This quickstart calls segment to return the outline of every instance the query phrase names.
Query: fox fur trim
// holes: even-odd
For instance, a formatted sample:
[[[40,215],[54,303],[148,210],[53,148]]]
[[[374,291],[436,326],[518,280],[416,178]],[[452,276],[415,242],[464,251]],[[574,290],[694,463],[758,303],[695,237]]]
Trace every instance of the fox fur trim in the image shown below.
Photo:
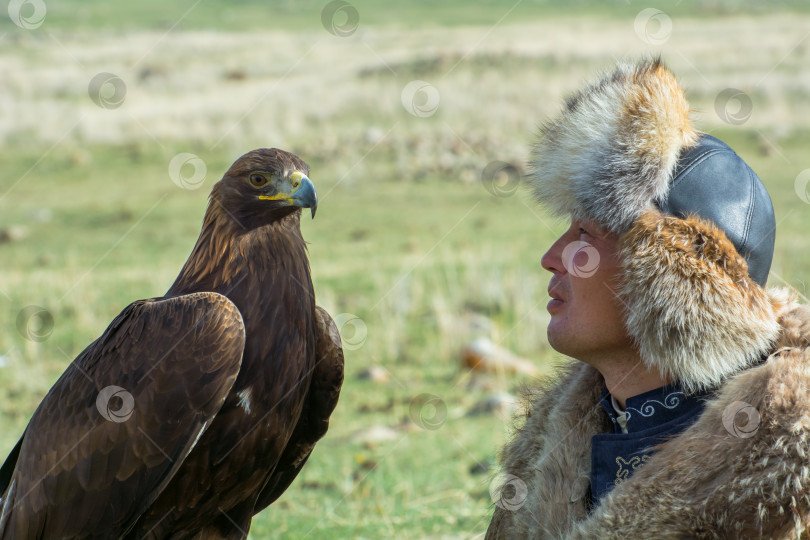
[[[644,59],[636,64],[621,63],[614,71],[569,97],[560,116],[541,127],[540,138],[533,151],[532,167],[534,171],[531,183],[537,200],[557,215],[591,219],[613,232],[624,233],[642,211],[654,207],[654,202],[665,197],[681,149],[696,143],[699,138],[689,119],[689,108],[684,92],[671,72],[657,59]]]
[[[619,295],[625,307],[625,325],[633,338],[646,365],[681,383],[687,392],[712,388],[728,376],[759,361],[769,349],[779,332],[776,313],[764,290],[748,276],[747,264],[723,231],[708,221],[692,216],[682,219],[664,215],[655,209],[643,212],[621,239],[623,274]]]
[[[598,401],[606,383],[594,368],[576,360],[565,367],[561,378],[530,395],[526,418],[514,441],[504,449],[501,458],[510,489],[493,490],[494,514],[485,538],[490,539],[606,539],[645,538],[668,539],[693,538],[807,538],[810,522],[810,308],[796,303],[784,290],[770,289],[767,295],[779,319],[780,333],[764,363],[738,373],[724,381],[693,426],[664,443],[630,478],[617,485],[590,513],[587,507],[591,436],[613,430]],[[732,342],[737,336],[727,335],[726,340]]]

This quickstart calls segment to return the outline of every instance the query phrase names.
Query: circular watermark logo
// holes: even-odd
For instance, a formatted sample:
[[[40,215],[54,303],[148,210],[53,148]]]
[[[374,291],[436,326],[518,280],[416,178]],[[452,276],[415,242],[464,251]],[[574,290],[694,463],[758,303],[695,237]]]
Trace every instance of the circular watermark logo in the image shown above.
[[[401,100],[403,106],[411,115],[422,118],[433,116],[439,107],[440,97],[439,92],[437,88],[428,82],[420,80],[413,80],[404,87],[401,94]]]
[[[16,324],[18,331],[26,340],[36,342],[42,342],[46,340],[51,336],[54,325],[54,319],[52,314],[46,309],[42,307],[32,305],[26,307],[19,312],[16,320]]]
[[[562,262],[567,272],[575,277],[588,278],[594,275],[597,271],[599,266],[600,258],[598,250],[587,242],[581,241],[574,241],[565,246],[562,253]]]
[[[528,494],[528,489],[524,481],[515,475],[502,473],[496,476],[492,481],[489,489],[492,502],[498,507],[508,511],[517,511],[524,505]]]
[[[521,174],[517,167],[509,163],[501,161],[493,161],[486,166],[482,173],[481,180],[486,190],[494,196],[504,198],[513,195],[517,190],[520,184],[521,178]]]
[[[428,430],[435,430],[441,427],[445,423],[447,416],[447,407],[444,401],[438,396],[426,393],[419,395],[412,399],[409,409],[410,417],[413,422],[422,428]]]
[[[102,72],[94,76],[90,81],[88,88],[88,94],[92,101],[98,106],[105,109],[117,109],[122,105],[125,99],[127,90],[124,81],[118,76],[112,73]]]
[[[742,125],[750,118],[753,110],[753,103],[751,97],[741,90],[734,88],[727,88],[719,93],[715,100],[715,111],[719,118],[724,122],[731,125]]]
[[[196,190],[202,186],[207,174],[207,168],[203,160],[194,154],[190,153],[179,153],[173,157],[169,164],[168,171],[169,176],[174,184],[181,188],[188,190]]]
[[[39,28],[44,22],[47,11],[46,5],[43,0],[11,0],[8,5],[8,14],[12,22],[19,27],[23,29],[30,30]]]
[[[106,420],[118,423],[124,422],[130,418],[134,410],[134,399],[131,393],[119,386],[111,385],[102,389],[99,393],[96,400],[96,407],[99,412]]]
[[[804,203],[810,204],[810,168],[808,168],[799,173],[796,178],[794,184],[794,188],[797,195]]]
[[[367,327],[363,320],[355,315],[350,313],[340,313],[333,319],[341,337],[342,347],[348,350],[356,350],[362,347],[366,341],[367,333]]]
[[[671,18],[664,12],[655,8],[647,8],[638,13],[634,21],[634,29],[637,36],[644,42],[651,45],[662,45],[670,38],[673,26]]]
[[[726,407],[722,415],[722,422],[725,429],[732,435],[739,438],[749,438],[755,435],[760,425],[760,415],[756,408],[750,404],[740,401],[735,401]]]
[[[324,28],[330,33],[339,37],[347,37],[352,35],[358,29],[360,17],[357,9],[351,4],[342,0],[333,0],[326,5],[321,12],[321,20]]]

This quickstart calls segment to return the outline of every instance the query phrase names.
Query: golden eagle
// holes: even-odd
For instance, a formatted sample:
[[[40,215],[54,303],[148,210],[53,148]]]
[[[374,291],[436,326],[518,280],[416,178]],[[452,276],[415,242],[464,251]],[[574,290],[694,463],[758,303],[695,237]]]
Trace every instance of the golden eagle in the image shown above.
[[[239,158],[212,190],[199,239],[173,285],[163,297],[136,301],[124,309],[101,335],[78,356],[48,392],[0,472],[0,539],[61,538],[245,538],[253,516],[278,498],[298,474],[316,443],[325,433],[343,381],[343,357],[338,330],[327,312],[316,305],[305,244],[300,231],[301,208],[310,208],[314,218],[318,200],[306,163],[295,155],[276,149],[257,149]]]

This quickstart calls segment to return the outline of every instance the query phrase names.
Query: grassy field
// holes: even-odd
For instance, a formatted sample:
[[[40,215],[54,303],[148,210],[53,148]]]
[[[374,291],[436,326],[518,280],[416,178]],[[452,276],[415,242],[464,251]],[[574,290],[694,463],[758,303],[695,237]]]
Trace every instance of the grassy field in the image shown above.
[[[810,257],[810,196],[795,179],[809,168],[810,66],[806,8],[788,3],[755,18],[756,4],[682,2],[665,12],[672,25],[638,27],[639,6],[583,2],[564,9],[542,2],[405,3],[393,10],[371,2],[353,2],[360,23],[353,29],[350,17],[324,26],[323,3],[194,2],[182,7],[149,1],[131,8],[111,2],[54,2],[40,27],[24,30],[5,19],[0,26],[0,163],[0,457],[12,448],[43,395],[69,362],[131,301],[164,293],[196,240],[209,189],[234,159],[251,148],[278,145],[308,160],[320,199],[317,219],[303,223],[319,303],[348,322],[345,326],[347,378],[331,429],[295,483],[275,505],[255,518],[250,538],[470,538],[483,534],[493,507],[488,488],[496,470],[496,453],[510,436],[511,419],[498,414],[470,414],[482,400],[527,382],[518,376],[473,377],[459,366],[459,350],[483,336],[533,361],[544,374],[559,357],[545,344],[547,274],[540,267],[540,256],[565,225],[549,218],[514,181],[503,183],[481,176],[492,161],[509,162],[522,173],[536,127],[583,78],[623,56],[660,52],[687,86],[698,126],[726,140],[754,167],[771,191],[779,224],[771,284],[790,283],[806,296]],[[208,172],[198,189],[181,189],[168,174],[169,162],[184,151],[202,159]],[[19,315],[28,306],[40,306],[48,315],[21,325]],[[389,379],[378,383],[361,376],[371,366],[381,367]],[[718,98],[728,88],[739,90],[737,102]],[[107,85],[93,87],[91,81],[105,72]]]

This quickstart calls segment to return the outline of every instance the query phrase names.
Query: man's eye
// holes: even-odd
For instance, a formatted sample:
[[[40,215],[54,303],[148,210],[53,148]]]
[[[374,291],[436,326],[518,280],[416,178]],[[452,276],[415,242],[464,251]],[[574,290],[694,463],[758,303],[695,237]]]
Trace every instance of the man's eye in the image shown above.
[[[585,234],[590,236],[590,233],[584,229],[583,228],[579,228],[579,235],[581,235]]]

